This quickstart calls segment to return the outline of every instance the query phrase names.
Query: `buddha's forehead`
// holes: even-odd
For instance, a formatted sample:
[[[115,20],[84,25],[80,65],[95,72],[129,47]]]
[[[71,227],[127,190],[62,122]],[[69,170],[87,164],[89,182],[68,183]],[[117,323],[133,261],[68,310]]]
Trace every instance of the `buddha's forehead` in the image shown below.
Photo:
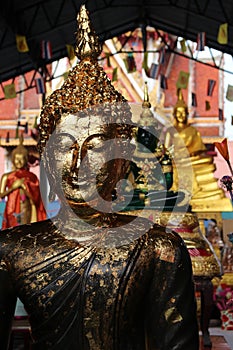
[[[73,136],[77,140],[85,138],[91,135],[97,134],[101,134],[107,131],[106,123],[102,115],[93,115],[89,114],[80,117],[79,114],[74,114],[68,113],[70,114],[63,114],[56,128],[56,133],[67,133]]]
[[[25,156],[21,153],[15,153],[14,158],[22,158]]]

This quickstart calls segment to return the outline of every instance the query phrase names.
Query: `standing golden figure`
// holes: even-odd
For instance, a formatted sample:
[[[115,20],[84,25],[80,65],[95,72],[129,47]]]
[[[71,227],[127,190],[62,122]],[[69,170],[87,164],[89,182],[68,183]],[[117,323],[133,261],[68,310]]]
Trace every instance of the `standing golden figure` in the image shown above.
[[[39,149],[43,156],[48,173],[51,188],[61,199],[62,207],[56,218],[6,230],[0,234],[0,341],[2,350],[6,350],[16,296],[22,301],[28,313],[32,331],[33,349],[74,350],[168,350],[197,350],[199,342],[191,262],[187,249],[182,239],[176,234],[143,218],[117,213],[112,210],[112,194],[119,180],[124,178],[132,151],[130,145],[132,128],[130,107],[121,94],[116,91],[97,61],[100,49],[95,33],[91,27],[86,9],[82,5],[78,17],[77,52],[80,62],[70,73],[63,86],[48,97],[41,114]]]
[[[11,155],[12,159],[12,163],[14,168],[11,172],[3,174],[0,184],[0,198],[7,197],[6,208],[5,206],[2,228],[3,229],[23,224],[39,221],[46,219],[46,214],[40,192],[39,181],[36,175],[28,170],[28,151],[23,145],[23,139],[21,136],[20,140],[20,144],[13,150]]]

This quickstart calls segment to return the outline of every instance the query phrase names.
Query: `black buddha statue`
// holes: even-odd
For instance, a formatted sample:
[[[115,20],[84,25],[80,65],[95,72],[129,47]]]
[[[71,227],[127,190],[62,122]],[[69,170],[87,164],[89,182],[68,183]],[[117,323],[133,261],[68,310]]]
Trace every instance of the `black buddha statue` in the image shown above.
[[[140,115],[139,124],[135,129],[134,135],[136,143],[136,148],[127,172],[126,177],[130,182],[130,186],[126,186],[125,199],[132,197],[125,210],[133,210],[143,208],[148,205],[151,208],[169,210],[173,210],[176,205],[182,201],[185,197],[184,193],[180,191],[169,191],[173,183],[173,171],[172,158],[169,152],[160,141],[161,131],[157,122],[151,110],[151,105],[149,99],[147,83],[145,81],[144,94],[144,100],[142,104],[142,111]],[[179,210],[182,210],[180,206]]]
[[[123,96],[116,91],[97,60],[101,48],[90,22],[85,6],[81,6],[78,18],[77,53],[80,62],[72,69],[62,87],[54,92],[47,98],[41,113],[39,146],[50,183],[50,190],[58,195],[61,201],[61,210],[55,218],[7,229],[0,232],[0,338],[1,350],[7,350],[16,298],[20,298],[29,316],[31,328],[33,350],[169,350],[197,350],[199,342],[191,261],[186,247],[179,235],[146,219],[129,215],[123,215],[112,210],[112,193],[118,182],[125,177],[129,162],[131,149],[130,142],[132,131],[131,110]]]

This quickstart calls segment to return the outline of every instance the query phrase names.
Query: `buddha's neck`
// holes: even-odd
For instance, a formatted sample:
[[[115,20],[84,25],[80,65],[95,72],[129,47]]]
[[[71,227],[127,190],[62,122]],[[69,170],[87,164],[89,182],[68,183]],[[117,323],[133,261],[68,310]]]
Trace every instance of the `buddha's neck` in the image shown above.
[[[72,203],[71,208],[67,202],[64,206],[64,203],[56,217],[52,220],[58,230],[59,234],[66,238],[68,240],[76,241],[82,246],[102,246],[108,243],[104,243],[107,237],[112,230],[119,225],[118,215],[114,213],[104,213],[98,212],[85,203]],[[111,244],[111,242],[107,244]],[[114,238],[114,232],[113,235]]]
[[[175,126],[178,131],[179,132],[187,128],[188,126],[188,124],[187,123],[177,122],[176,120],[175,125]]]
[[[75,215],[73,216],[78,218],[77,219],[79,222],[81,220],[94,226],[99,227],[107,226],[111,227],[112,223],[114,222],[115,218],[116,215],[106,208],[103,208],[105,212],[99,211],[98,210],[94,208],[97,206],[96,203],[77,203],[69,200],[67,203],[68,205],[62,207],[61,210],[65,213],[70,213]],[[111,204],[112,203],[109,203],[109,208]]]

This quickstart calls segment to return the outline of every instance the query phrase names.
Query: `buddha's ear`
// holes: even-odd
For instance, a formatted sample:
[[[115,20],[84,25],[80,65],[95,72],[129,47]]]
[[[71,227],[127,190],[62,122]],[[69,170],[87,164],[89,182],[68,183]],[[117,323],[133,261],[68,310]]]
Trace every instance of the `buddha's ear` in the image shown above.
[[[55,178],[56,176],[54,173],[53,164],[52,166],[51,162],[53,158],[51,155],[51,153],[49,153],[48,148],[45,148],[45,149],[41,158],[41,168],[43,169],[44,175],[46,175],[49,185],[49,193],[48,198],[50,202],[54,201],[56,196],[57,195],[55,190],[56,184]]]
[[[52,172],[47,172],[47,176],[49,184],[50,190],[49,188],[49,193],[48,198],[49,202],[53,202],[55,199],[57,194],[55,189],[56,187],[56,180],[51,173]]]

